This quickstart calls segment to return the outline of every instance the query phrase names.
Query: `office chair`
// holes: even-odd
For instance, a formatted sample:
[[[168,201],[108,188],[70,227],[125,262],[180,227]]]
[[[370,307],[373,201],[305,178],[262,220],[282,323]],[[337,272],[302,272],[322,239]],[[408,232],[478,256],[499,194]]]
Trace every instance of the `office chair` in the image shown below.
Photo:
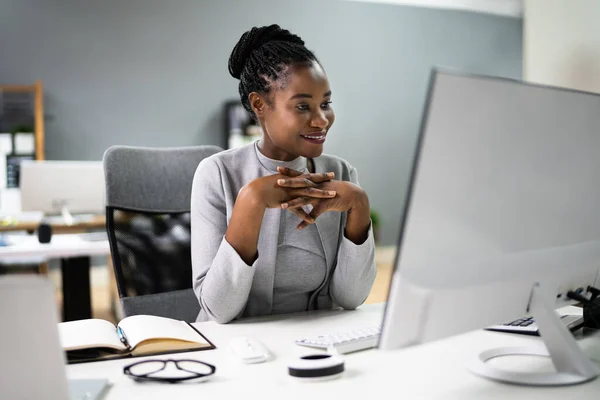
[[[190,201],[193,176],[201,160],[222,150],[216,146],[200,146],[173,148],[153,148],[122,146],[112,146],[104,153],[103,162],[106,184],[106,226],[111,249],[112,260],[123,316],[142,314],[161,316],[194,322],[200,309],[198,301],[192,289],[190,233]]]

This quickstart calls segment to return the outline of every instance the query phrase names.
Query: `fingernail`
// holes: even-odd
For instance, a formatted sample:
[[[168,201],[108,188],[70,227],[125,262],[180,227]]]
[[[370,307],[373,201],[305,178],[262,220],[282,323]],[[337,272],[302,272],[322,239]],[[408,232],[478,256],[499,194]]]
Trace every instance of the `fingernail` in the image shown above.
[[[282,203],[281,206],[282,209],[284,209],[288,208],[288,203]]]
[[[329,172],[327,175],[330,177],[334,177],[336,175],[332,172]]]
[[[285,184],[285,180],[283,179],[278,179],[277,182],[280,186],[281,185]]]
[[[328,193],[330,196],[334,196],[336,195],[336,191],[328,191]]]
[[[298,226],[297,229],[298,230],[302,230],[304,227],[304,225],[300,225],[302,226]]]

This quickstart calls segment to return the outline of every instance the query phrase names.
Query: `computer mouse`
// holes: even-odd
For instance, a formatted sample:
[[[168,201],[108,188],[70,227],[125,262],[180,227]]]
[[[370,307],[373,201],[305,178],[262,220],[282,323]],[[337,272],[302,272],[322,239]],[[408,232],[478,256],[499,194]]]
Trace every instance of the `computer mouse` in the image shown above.
[[[258,340],[251,337],[241,336],[231,340],[227,346],[228,349],[231,354],[240,361],[245,364],[259,363],[267,361],[271,359],[271,354],[265,345]]]

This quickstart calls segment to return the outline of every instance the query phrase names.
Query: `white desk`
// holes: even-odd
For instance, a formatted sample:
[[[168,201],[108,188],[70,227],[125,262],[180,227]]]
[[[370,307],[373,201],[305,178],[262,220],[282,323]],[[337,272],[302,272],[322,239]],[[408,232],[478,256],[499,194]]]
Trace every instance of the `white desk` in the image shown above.
[[[57,234],[52,236],[51,242],[43,244],[39,242],[36,235],[7,235],[10,246],[0,247],[0,259],[8,261],[12,258],[27,257],[69,258],[74,257],[111,254],[108,240],[96,241],[90,241],[84,240],[85,234]]]
[[[383,303],[365,305],[354,311],[324,311],[251,320],[224,325],[208,322],[195,324],[218,348],[214,350],[176,354],[160,358],[191,358],[213,363],[218,369],[213,379],[203,383],[185,384],[137,383],[122,375],[123,366],[142,358],[69,365],[67,371],[70,378],[108,378],[113,384],[105,399],[255,399],[367,399],[376,396],[393,399],[530,399],[594,399],[600,394],[600,378],[582,385],[558,388],[530,388],[497,383],[472,375],[465,366],[469,358],[490,347],[525,344],[539,342],[540,338],[483,331],[477,331],[420,346],[388,352],[375,349],[345,355],[346,372],[340,379],[321,382],[297,382],[287,375],[287,361],[301,355],[320,351],[294,345],[293,340],[299,337],[380,324],[382,316]],[[263,364],[245,365],[237,363],[229,356],[225,347],[230,339],[242,335],[253,336],[261,339],[275,356],[274,360]],[[586,340],[586,345],[595,344],[597,349],[596,357],[600,358],[600,337]]]
[[[63,317],[64,321],[91,318],[90,267],[90,257],[96,255],[110,255],[110,248],[108,240],[94,241],[83,240],[86,234],[58,234],[52,236],[51,243],[40,244],[36,235],[7,235],[10,246],[0,247],[0,260],[10,263],[11,259],[16,259],[20,257],[34,257],[61,258],[63,301]]]

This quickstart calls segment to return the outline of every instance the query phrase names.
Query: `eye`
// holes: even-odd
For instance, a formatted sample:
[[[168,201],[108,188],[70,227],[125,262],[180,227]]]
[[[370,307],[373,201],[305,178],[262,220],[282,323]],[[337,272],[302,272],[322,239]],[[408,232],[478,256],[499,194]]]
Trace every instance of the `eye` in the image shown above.
[[[296,109],[298,109],[300,111],[308,111],[309,109],[309,108],[308,104],[304,103],[303,103],[296,105]]]
[[[331,108],[331,103],[333,102],[329,101],[328,101],[323,103],[322,102],[321,107],[322,109],[326,110]]]

